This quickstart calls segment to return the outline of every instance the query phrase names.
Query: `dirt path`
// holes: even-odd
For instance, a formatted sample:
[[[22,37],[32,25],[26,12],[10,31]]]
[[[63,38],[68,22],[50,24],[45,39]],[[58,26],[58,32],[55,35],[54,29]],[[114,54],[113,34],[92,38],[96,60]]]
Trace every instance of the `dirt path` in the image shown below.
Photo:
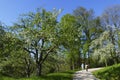
[[[98,79],[94,76],[94,74],[93,76],[91,72],[97,70],[102,69],[100,68],[91,68],[93,69],[88,69],[88,72],[84,70],[82,71],[77,71],[74,75],[73,80],[100,80]]]

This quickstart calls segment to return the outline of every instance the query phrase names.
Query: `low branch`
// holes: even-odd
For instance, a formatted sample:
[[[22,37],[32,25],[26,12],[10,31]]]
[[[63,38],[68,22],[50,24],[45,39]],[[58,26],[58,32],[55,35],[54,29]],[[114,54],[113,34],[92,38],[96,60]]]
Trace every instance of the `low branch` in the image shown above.
[[[23,49],[30,53],[33,53],[35,56],[36,53],[32,51],[28,50],[30,49],[25,48]]]
[[[41,64],[44,62],[50,53],[51,52],[52,52],[55,47],[54,45],[54,47],[48,50],[47,53],[40,63]]]

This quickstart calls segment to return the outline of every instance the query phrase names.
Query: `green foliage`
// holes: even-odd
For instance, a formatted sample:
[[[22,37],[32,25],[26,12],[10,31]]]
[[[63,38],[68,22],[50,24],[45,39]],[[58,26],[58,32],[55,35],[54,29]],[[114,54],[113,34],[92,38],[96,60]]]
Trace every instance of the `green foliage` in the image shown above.
[[[81,58],[84,60],[81,60],[85,63],[84,64],[86,63],[91,64],[90,61],[91,55],[91,51],[90,44],[92,41],[93,40],[97,38],[101,33],[100,33],[102,30],[100,22],[100,18],[96,17],[98,18],[94,17],[94,13],[92,9],[88,10],[83,7],[80,7],[76,8],[73,12],[73,14],[75,17],[78,25],[81,26],[81,31],[82,33],[80,38],[81,40],[80,44],[81,43],[80,51],[81,50],[80,52],[82,56]]]
[[[18,39],[13,37],[12,34],[8,33],[5,33],[7,34],[3,37],[5,38],[4,43],[4,49],[0,54],[2,55],[0,56],[1,62],[0,66],[1,68],[1,73],[8,76],[15,77],[25,77],[26,75],[26,64],[24,60],[24,57],[25,59],[28,55],[24,52],[22,47],[23,43]]]
[[[93,54],[92,55],[93,56],[93,59],[96,59],[97,60],[99,59],[99,62],[102,62],[103,63],[104,62],[106,64],[107,67],[107,62],[108,62],[108,60],[110,60],[112,58],[112,54],[114,53],[114,48],[115,48],[115,45],[110,42],[109,38],[111,38],[109,37],[110,34],[109,34],[109,31],[105,31],[105,32],[103,32],[103,34],[100,35],[100,37],[92,41],[91,46],[90,46],[91,48],[95,48]],[[96,47],[96,48],[95,47]]]
[[[4,77],[0,77],[1,80],[3,79],[4,80],[9,79],[9,77],[19,78],[20,78],[20,80],[53,80],[72,80],[72,76],[73,72],[62,72],[60,71],[65,71],[71,69],[76,69],[80,68],[81,61],[82,62],[87,63],[87,61],[90,66],[94,65],[94,66],[103,64],[104,63],[103,62],[107,64],[108,63],[113,62],[113,59],[120,61],[119,57],[120,41],[119,18],[114,18],[120,14],[114,12],[118,12],[120,10],[119,7],[115,8],[111,8],[104,13],[103,17],[103,21],[102,23],[102,18],[96,17],[95,18],[94,13],[92,9],[88,10],[82,7],[79,7],[73,11],[73,15],[71,14],[65,14],[58,23],[57,18],[61,10],[52,9],[54,10],[52,11],[47,11],[44,9],[39,9],[35,12],[31,12],[27,14],[23,14],[20,18],[20,21],[14,24],[9,30],[5,30],[3,25],[0,26],[0,38],[1,36],[0,43],[0,73],[5,76],[10,76],[8,77]],[[42,74],[46,75],[44,76],[38,77],[24,78],[22,77],[26,77],[35,76],[35,73],[39,76]],[[107,30],[103,30],[103,26],[105,29],[107,26]],[[115,25],[113,26],[109,26],[106,24]],[[111,75],[108,73],[104,74],[107,75]],[[54,72],[58,72],[59,73],[54,73]],[[98,63],[98,62],[102,62],[102,63]],[[117,70],[116,73],[118,73]],[[115,29],[112,28],[114,27]],[[89,63],[92,62],[94,63]]]
[[[67,57],[66,57],[69,61],[70,66],[74,66],[72,65],[76,64],[74,63],[79,61],[79,55],[80,57],[79,53],[79,49],[81,45],[80,41],[81,33],[81,26],[80,26],[77,24],[75,16],[74,16],[70,14],[68,14],[64,15],[61,19],[60,24],[60,32],[59,30],[60,34],[60,40],[59,41],[65,50],[65,53],[69,53],[65,55],[67,55]],[[74,69],[73,67],[72,69]],[[76,63],[77,64],[79,63]]]
[[[120,38],[119,40],[119,35],[120,25],[119,27],[120,23],[120,13],[119,15],[120,9],[120,5],[114,5],[112,6],[111,6],[105,9],[101,17],[101,22],[103,23],[101,23],[104,27],[106,31],[107,29],[110,33],[109,32],[110,36],[109,35],[110,39],[110,42],[115,45],[115,48],[117,45],[117,48],[114,49],[114,54],[112,54],[113,58],[115,64],[120,62],[119,61],[120,56],[118,55],[119,53],[119,49],[120,43],[119,45]]]
[[[73,78],[73,73],[74,75],[75,71],[66,71],[66,72],[52,73],[48,74],[44,76],[38,77],[24,78],[15,79],[15,78],[6,77],[1,75],[0,80],[9,80],[7,79],[12,80],[72,80]]]
[[[56,48],[60,45],[58,45],[57,32],[57,17],[60,12],[59,11],[54,9],[53,12],[47,11],[44,9],[40,9],[42,10],[37,10],[36,12],[32,12],[28,14],[22,16],[20,20],[20,22],[16,23],[12,28],[16,34],[17,36],[16,37],[20,39],[24,44],[22,47],[23,47],[24,51],[28,52],[29,56],[33,58],[33,62],[35,63],[36,67],[36,73],[39,77],[42,73],[42,67],[44,62],[47,58],[49,54],[54,53],[56,52]]]
[[[119,80],[120,78],[120,71],[119,73],[120,69],[120,64],[117,64],[112,66],[106,67],[103,69],[93,72],[93,74],[97,77],[102,80]]]

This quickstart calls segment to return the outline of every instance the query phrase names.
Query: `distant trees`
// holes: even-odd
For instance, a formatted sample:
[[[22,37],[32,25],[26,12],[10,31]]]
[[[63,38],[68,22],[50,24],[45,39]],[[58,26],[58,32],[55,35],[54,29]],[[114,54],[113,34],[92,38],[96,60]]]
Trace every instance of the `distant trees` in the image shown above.
[[[93,40],[91,45],[95,47],[96,47],[94,52],[93,55],[97,57],[94,57],[98,59],[98,61],[103,62],[104,62],[106,66],[111,63],[113,64],[114,62],[114,64],[118,63],[119,60],[118,60],[120,56],[118,56],[119,54],[119,32],[118,34],[120,23],[118,22],[120,22],[119,18],[120,20],[120,13],[119,15],[120,9],[120,5],[117,5],[110,7],[105,10],[100,18],[102,27],[103,27],[104,31],[100,36],[100,37],[94,40]]]
[[[115,5],[113,6],[112,6],[106,9],[103,13],[101,17],[102,26],[103,25],[104,25],[106,29],[106,30],[110,31],[109,35],[110,34],[109,38],[110,36],[110,42],[115,46],[114,51],[112,54],[114,62],[115,63],[119,62],[118,61],[118,58],[120,58],[116,55],[120,54],[116,52],[119,52],[119,47],[116,46],[120,46],[119,43],[119,39],[120,41],[119,37],[120,23],[120,5]]]
[[[99,61],[97,62],[102,62],[103,63],[104,62],[106,66],[109,65],[107,64],[110,59],[112,58],[112,54],[114,51],[114,46],[115,48],[114,44],[113,44],[109,41],[110,39],[109,35],[110,37],[110,32],[108,31],[104,31],[100,36],[100,37],[92,41],[91,46],[91,48],[94,48],[94,51],[92,55],[94,57],[92,58]]]

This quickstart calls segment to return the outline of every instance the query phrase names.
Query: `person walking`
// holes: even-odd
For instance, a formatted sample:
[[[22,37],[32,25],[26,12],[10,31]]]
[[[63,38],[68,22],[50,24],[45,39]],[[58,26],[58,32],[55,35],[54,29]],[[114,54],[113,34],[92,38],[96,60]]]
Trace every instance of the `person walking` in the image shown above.
[[[84,64],[82,62],[81,66],[82,72],[84,69]]]
[[[88,65],[86,63],[85,68],[87,72],[88,70]]]

